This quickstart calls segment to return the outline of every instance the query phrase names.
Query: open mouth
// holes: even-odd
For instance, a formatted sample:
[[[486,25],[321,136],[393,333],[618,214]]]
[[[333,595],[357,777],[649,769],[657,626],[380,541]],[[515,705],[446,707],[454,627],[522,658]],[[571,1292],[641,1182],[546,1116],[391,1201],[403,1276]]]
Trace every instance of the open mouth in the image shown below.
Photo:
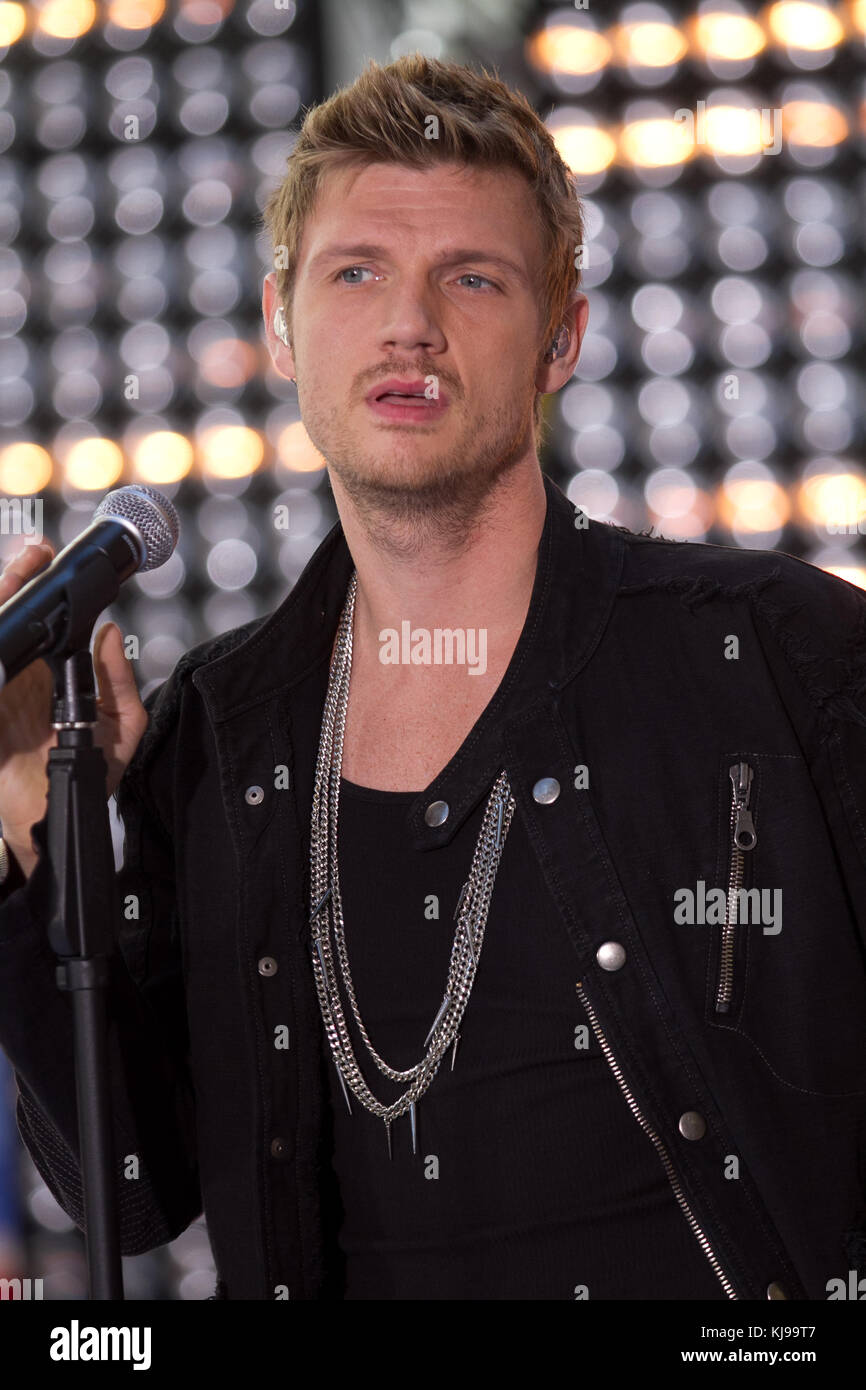
[[[368,406],[381,418],[397,424],[421,422],[425,424],[441,417],[448,407],[448,399],[443,391],[431,396],[427,394],[428,382],[419,378],[413,381],[400,382],[398,378],[392,378],[371,389],[366,398]]]

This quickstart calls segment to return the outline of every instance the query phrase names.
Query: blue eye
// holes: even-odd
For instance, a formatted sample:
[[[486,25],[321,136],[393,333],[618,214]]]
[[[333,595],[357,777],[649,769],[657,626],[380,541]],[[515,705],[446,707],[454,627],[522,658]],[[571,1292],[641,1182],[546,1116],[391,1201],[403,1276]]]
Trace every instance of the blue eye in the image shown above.
[[[464,279],[471,278],[477,280],[483,280],[485,283],[494,287],[493,282],[486,277],[474,272],[467,272],[458,279]]]
[[[335,278],[339,278],[349,271],[367,271],[372,274],[368,267],[354,266],[344,268],[338,272]],[[365,282],[358,281],[350,282],[343,281],[344,284],[348,284],[352,283],[356,284]]]
[[[348,273],[353,272],[375,274],[370,268],[358,265],[341,268],[333,278],[341,281],[345,285],[366,283],[359,279],[350,282],[341,278]],[[493,281],[476,272],[468,272],[457,278],[460,280],[471,279],[482,282],[484,286],[488,286],[492,288],[497,288]]]

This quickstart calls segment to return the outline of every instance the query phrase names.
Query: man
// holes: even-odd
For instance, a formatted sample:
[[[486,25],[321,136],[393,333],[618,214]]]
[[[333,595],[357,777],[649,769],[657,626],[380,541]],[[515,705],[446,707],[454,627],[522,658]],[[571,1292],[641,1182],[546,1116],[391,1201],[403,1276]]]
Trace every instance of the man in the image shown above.
[[[326,460],[340,518],[276,613],[191,650],[147,703],[145,734],[116,628],[102,628],[95,662],[104,699],[100,737],[111,758],[125,830],[111,1052],[123,1249],[132,1254],[171,1239],[205,1209],[219,1276],[216,1296],[233,1299],[820,1299],[863,1262],[866,1071],[866,599],[858,589],[788,556],[651,539],[588,520],[539,469],[536,434],[541,396],[564,385],[577,363],[588,310],[574,271],[580,205],[548,134],[524,101],[491,77],[417,57],[376,68],[310,114],[266,214],[278,268],[265,279],[262,312],[275,369],[296,380],[304,423]],[[18,1075],[20,1131],[61,1205],[81,1222],[68,1018],[43,937],[48,889],[43,804],[33,797],[12,825],[14,866],[0,918],[0,1039]],[[12,816],[14,798],[0,779],[0,819]],[[34,732],[7,751],[38,748]]]

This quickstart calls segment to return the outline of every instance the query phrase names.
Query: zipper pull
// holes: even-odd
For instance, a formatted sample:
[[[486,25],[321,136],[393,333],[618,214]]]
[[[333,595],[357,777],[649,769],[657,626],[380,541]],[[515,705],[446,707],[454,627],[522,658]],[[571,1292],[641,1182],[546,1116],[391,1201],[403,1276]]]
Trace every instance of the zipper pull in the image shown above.
[[[748,808],[753,772],[751,766],[744,760],[730,767],[729,772],[733,785],[735,802],[735,817],[733,835],[734,846],[742,851],[751,851],[755,846],[757,838],[752,816]]]

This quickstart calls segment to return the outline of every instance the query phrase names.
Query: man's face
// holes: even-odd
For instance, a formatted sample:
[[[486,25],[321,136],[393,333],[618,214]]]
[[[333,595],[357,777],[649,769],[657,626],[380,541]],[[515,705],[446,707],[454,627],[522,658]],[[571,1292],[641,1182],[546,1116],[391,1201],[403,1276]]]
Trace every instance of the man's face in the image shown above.
[[[291,312],[292,351],[280,365],[296,376],[302,415],[308,433],[350,495],[404,514],[461,500],[472,510],[498,477],[521,458],[534,457],[532,414],[541,331],[542,237],[529,187],[516,171],[467,170],[451,163],[420,172],[388,162],[329,173],[303,233]],[[404,406],[393,396],[376,400],[390,377],[424,394]]]

